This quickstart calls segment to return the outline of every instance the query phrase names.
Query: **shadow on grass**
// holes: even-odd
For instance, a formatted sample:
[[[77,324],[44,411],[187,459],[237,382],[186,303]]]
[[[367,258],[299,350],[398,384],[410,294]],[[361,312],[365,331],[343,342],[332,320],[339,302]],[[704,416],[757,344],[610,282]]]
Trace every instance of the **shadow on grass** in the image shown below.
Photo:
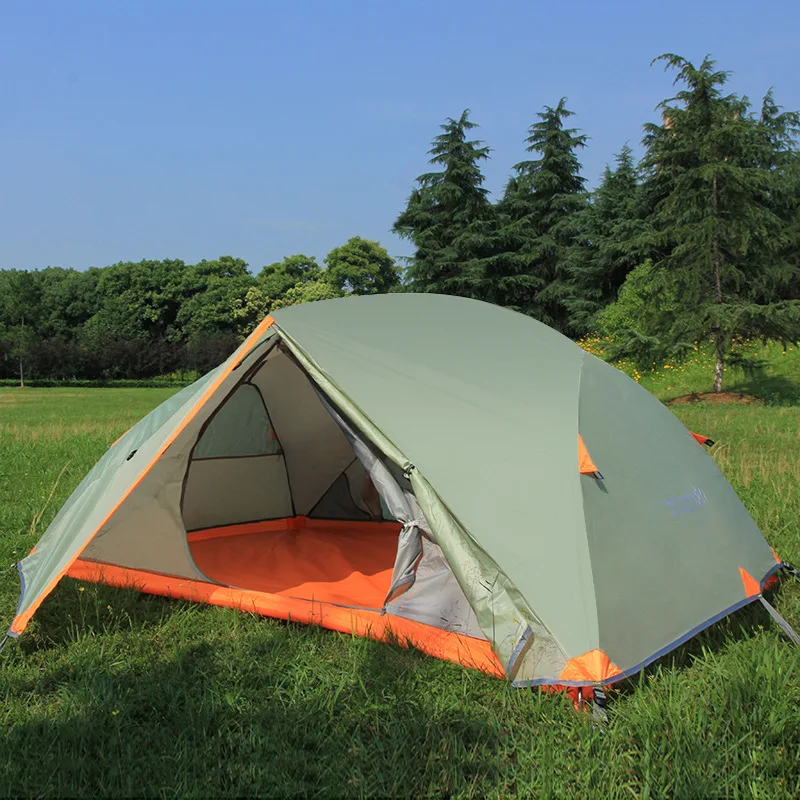
[[[133,591],[66,581],[40,611],[33,632],[19,640],[20,650],[3,679],[9,706],[0,740],[0,795],[180,794],[187,796],[441,796],[515,793],[514,737],[524,736],[530,758],[533,710],[541,708],[553,724],[564,719],[567,729],[581,724],[563,699],[518,692],[497,679],[436,660],[417,651],[228,610],[140,595]],[[569,757],[560,762],[565,775]]]
[[[502,736],[484,711],[432,709],[409,684],[416,657],[367,641],[350,650],[353,670],[342,670],[325,659],[335,655],[324,643],[311,658],[298,646],[288,649],[275,639],[251,638],[222,647],[196,641],[176,649],[166,646],[154,664],[138,659],[120,663],[118,649],[113,655],[81,654],[48,670],[38,681],[37,692],[48,699],[48,713],[34,713],[0,733],[6,764],[0,758],[0,794],[55,795],[141,794],[301,796],[464,794],[476,782],[497,786]],[[320,645],[312,633],[307,644]]]
[[[731,387],[731,391],[740,391],[754,395],[762,399],[769,405],[800,405],[800,388],[796,381],[792,381],[783,375],[764,375],[756,378],[745,378],[735,381]]]
[[[608,797],[635,794],[649,785],[685,789],[702,785],[711,790],[732,761],[746,782],[750,751],[741,751],[739,729],[728,735],[732,719],[762,735],[773,724],[756,701],[773,693],[789,703],[783,676],[751,675],[752,664],[746,651],[727,663],[741,668],[723,680],[707,653],[735,655],[738,647],[770,624],[767,613],[754,604],[708,629],[622,686],[633,701],[601,736],[560,697],[511,688],[505,682],[398,647],[224,609],[161,599],[114,588],[66,582],[53,602],[43,608],[33,644],[3,665],[0,688],[5,704],[0,743],[0,794],[91,796],[103,795],[264,796],[467,796],[560,795]],[[759,696],[714,717],[713,708],[731,694],[731,680]],[[724,699],[708,698],[701,682],[687,674],[699,659]],[[785,726],[772,737],[773,774],[781,774],[780,742],[795,735]],[[670,774],[651,776],[648,756],[655,747]],[[659,692],[639,684],[662,670]],[[648,716],[653,697],[660,698],[656,715]],[[727,750],[715,757],[713,747],[722,740]],[[781,709],[781,719],[791,720],[794,709]],[[668,700],[672,686],[680,686],[680,693]],[[65,625],[65,612],[73,617],[72,627]]]

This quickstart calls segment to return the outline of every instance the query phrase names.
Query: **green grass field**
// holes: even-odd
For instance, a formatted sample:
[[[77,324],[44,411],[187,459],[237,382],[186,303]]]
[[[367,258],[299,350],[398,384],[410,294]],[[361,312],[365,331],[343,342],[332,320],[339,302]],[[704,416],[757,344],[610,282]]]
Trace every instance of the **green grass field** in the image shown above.
[[[64,580],[40,609],[25,635],[5,649],[0,659],[0,796],[180,795],[558,797],[795,797],[800,791],[800,654],[760,608],[751,606],[699,636],[614,692],[609,727],[598,730],[562,696],[511,688],[502,681],[401,648],[245,614]],[[19,589],[15,567],[92,464],[118,435],[172,392],[160,389],[0,389],[0,618],[5,627],[13,615]],[[674,409],[687,426],[718,441],[712,453],[772,545],[788,560],[800,561],[800,406],[791,403],[800,392],[800,358],[796,351],[770,354],[769,373],[746,388],[767,395],[774,405],[681,406]],[[698,371],[642,375],[641,382],[663,399],[708,388],[709,370]],[[772,600],[784,616],[800,630],[800,585],[787,581]]]

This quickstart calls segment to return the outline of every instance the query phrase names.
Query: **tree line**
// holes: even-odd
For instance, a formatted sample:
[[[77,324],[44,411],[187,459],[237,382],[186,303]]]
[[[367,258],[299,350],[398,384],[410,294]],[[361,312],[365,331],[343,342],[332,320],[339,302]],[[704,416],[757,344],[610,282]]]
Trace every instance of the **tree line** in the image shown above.
[[[489,147],[472,135],[476,126],[467,110],[444,123],[429,152],[432,171],[419,176],[392,229],[415,249],[402,271],[380,244],[356,236],[326,256],[324,266],[304,255],[293,255],[252,275],[244,261],[230,256],[191,265],[175,260],[124,263],[81,271],[50,268],[34,272],[0,270],[0,378],[26,370],[35,377],[68,378],[150,377],[182,369],[206,370],[220,362],[266,313],[291,304],[351,294],[408,291],[449,293],[490,302],[530,315],[572,337],[598,331],[610,338],[610,356],[632,358],[642,365],[692,352],[697,343],[712,342],[717,359],[712,388],[721,391],[724,366],[737,337],[761,337],[787,342],[800,340],[800,114],[780,108],[770,89],[756,111],[747,98],[727,91],[728,76],[707,56],[699,66],[670,53],[654,60],[675,73],[676,95],[660,103],[661,121],[644,125],[643,156],[638,162],[628,144],[621,148],[594,192],[588,192],[579,157],[589,138],[570,124],[566,98],[540,111],[525,140],[527,158],[514,165],[501,196],[490,200],[480,165],[490,157]]]
[[[415,291],[445,292],[488,301],[526,313],[573,337],[597,330],[611,338],[611,356],[632,358],[643,364],[692,352],[696,344],[712,340],[716,356],[713,390],[721,390],[724,365],[736,337],[765,337],[787,342],[800,339],[800,158],[797,147],[800,116],[780,109],[770,89],[756,113],[747,98],[724,92],[729,76],[707,56],[699,67],[677,55],[666,54],[654,60],[676,73],[677,94],[659,104],[662,121],[644,125],[644,157],[636,164],[630,146],[623,147],[593,194],[587,192],[578,153],[588,144],[586,134],[567,125],[571,114],[564,99],[539,113],[526,138],[528,158],[516,164],[498,201],[489,202],[480,166],[490,155],[484,143],[470,137],[474,125],[467,111],[445,122],[429,153],[437,170],[421,175],[393,229],[416,247],[407,272],[407,285]]]
[[[228,255],[190,265],[178,260],[127,262],[82,271],[52,267],[36,271],[0,270],[0,378],[88,379],[149,378],[186,370],[205,372],[224,360],[267,313],[285,306],[351,294],[383,293],[399,287],[401,270],[380,244],[357,236],[331,251],[320,265],[314,257],[298,254],[262,268],[258,274],[251,274],[245,261]]]

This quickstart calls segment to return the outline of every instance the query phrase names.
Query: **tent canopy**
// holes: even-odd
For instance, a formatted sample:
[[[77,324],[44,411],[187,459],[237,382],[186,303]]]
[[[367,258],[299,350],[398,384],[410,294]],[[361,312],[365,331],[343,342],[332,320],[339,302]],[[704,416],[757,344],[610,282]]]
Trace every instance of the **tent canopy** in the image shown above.
[[[546,326],[517,313],[474,301],[438,295],[393,294],[318,302],[280,310],[263,322],[228,361],[160,406],[115,443],[69,499],[31,554],[19,564],[24,587],[10,634],[20,634],[40,603],[64,574],[309,621],[365,635],[405,637],[432,654],[506,676],[519,685],[605,683],[632,673],[708,625],[755,599],[779,562],[712,459],[670,411],[636,383]]]

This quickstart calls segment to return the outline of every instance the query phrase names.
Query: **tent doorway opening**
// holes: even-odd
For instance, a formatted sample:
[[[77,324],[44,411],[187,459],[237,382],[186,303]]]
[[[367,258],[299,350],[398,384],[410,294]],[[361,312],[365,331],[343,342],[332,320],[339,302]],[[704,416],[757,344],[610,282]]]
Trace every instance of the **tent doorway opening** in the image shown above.
[[[276,347],[246,376],[206,422],[192,452],[183,485],[181,510],[191,556],[200,572],[216,583],[241,589],[360,608],[382,609],[390,589],[401,524],[389,518],[387,509],[348,440],[307,377],[288,354]]]

